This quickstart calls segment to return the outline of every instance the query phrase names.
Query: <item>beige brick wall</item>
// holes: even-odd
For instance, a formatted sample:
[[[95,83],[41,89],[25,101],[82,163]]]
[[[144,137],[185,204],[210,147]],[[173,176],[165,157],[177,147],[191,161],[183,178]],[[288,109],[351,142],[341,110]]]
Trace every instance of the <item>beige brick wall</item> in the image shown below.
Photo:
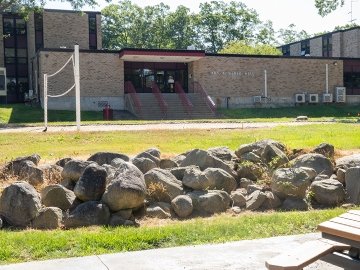
[[[291,45],[290,46],[290,55],[293,56],[300,56],[301,54],[301,43],[299,42]]]
[[[3,30],[3,17],[1,13],[0,16],[0,67],[4,67],[5,66],[4,59],[4,47]]]
[[[81,49],[89,49],[89,38],[88,19],[88,15],[85,13],[68,12],[64,12],[44,11],[43,17],[44,29],[44,48],[59,48],[62,46],[69,48],[73,48],[74,44],[78,43]]]
[[[342,53],[343,49],[342,50],[343,41],[342,43],[343,34],[342,32],[339,32],[332,34],[332,57],[342,57],[343,51]]]
[[[102,49],[102,37],[101,20],[101,14],[97,14],[96,16],[97,28],[97,49]]]
[[[292,97],[297,93],[301,92],[316,93],[323,93],[325,90],[325,64],[329,64],[329,85],[331,90],[336,86],[343,85],[343,66],[342,61],[337,61],[337,66],[333,65],[333,60],[324,60],[304,58],[305,59],[277,58],[268,58],[222,57],[208,56],[193,63],[193,67],[190,68],[193,80],[200,82],[209,94],[214,97],[249,97],[253,96],[264,95],[264,70],[267,69],[268,83],[268,95],[271,97]]]
[[[117,53],[80,53],[80,73],[81,97],[97,97],[101,96],[110,97],[120,97],[124,95],[124,63],[119,57]],[[40,73],[41,97],[43,94],[43,74],[45,73],[52,74],[62,67],[72,53],[68,52],[50,52],[42,51],[40,54]],[[65,70],[57,75],[57,76],[50,79],[48,84],[49,94],[56,95],[62,93],[71,87],[74,83],[73,69],[68,66]],[[74,90],[68,96],[74,96]]]
[[[310,55],[314,57],[318,57],[316,56],[322,57],[322,37],[317,37],[319,38],[310,39]]]
[[[352,30],[343,32],[343,49],[344,47],[343,57],[360,57],[360,29],[354,29]]]

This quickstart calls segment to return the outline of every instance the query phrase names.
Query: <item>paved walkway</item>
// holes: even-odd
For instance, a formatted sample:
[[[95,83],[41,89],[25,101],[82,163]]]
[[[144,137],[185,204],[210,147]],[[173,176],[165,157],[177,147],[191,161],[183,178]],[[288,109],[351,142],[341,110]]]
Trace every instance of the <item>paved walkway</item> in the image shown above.
[[[268,259],[276,255],[289,249],[294,249],[302,243],[319,238],[319,233],[293,236],[278,237],[255,240],[249,240],[213,245],[204,245],[170,248],[158,249],[134,252],[128,252],[113,254],[76,258],[52,260],[0,266],[0,270],[104,270],[117,270],[121,269],[128,270],[213,270],[259,270],[266,269],[264,263]],[[310,270],[339,270],[340,268],[319,261],[303,269]]]
[[[323,124],[323,122],[274,122],[254,123],[250,123],[212,122],[207,123],[166,123],[123,125],[85,125],[81,126],[81,131],[130,131],[153,130],[173,130],[196,129],[240,129],[263,128],[269,128],[279,126],[299,126],[313,124]],[[13,127],[11,128],[0,128],[0,133],[29,132],[39,133],[43,131],[45,127]],[[76,131],[76,126],[49,126],[47,132],[72,132]],[[331,124],[333,122],[326,122]]]

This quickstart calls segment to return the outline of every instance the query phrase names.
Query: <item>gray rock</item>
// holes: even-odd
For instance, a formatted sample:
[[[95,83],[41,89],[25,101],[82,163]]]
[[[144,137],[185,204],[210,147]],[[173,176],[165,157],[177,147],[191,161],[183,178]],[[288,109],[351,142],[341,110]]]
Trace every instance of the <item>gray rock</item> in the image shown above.
[[[95,163],[86,167],[83,173],[80,178],[77,182],[75,186],[74,191],[76,197],[83,201],[93,201],[100,200],[102,196],[105,191],[107,174],[106,170],[102,167]]]
[[[4,223],[2,219],[2,217],[0,217],[0,229],[2,229],[4,225]]]
[[[113,227],[120,226],[136,226],[136,225],[135,221],[131,220],[129,220],[125,219],[120,216],[114,215],[113,214],[110,218],[109,225]]]
[[[307,189],[311,183],[311,178],[306,171],[300,168],[280,168],[282,169],[277,169],[274,173],[272,177],[271,184],[272,191],[281,199],[285,199],[287,197],[292,196],[290,197],[304,198]]]
[[[154,192],[153,194],[150,194],[152,199],[162,198],[162,201],[170,203],[172,199],[182,194],[183,194],[183,190],[181,181],[177,180],[175,176],[171,173],[169,171],[157,168],[151,170],[144,175],[147,188]],[[161,190],[157,190],[157,187],[165,190],[160,195],[155,192],[161,192]]]
[[[316,176],[314,180],[315,181],[320,181],[324,180],[329,179],[329,176],[322,174],[320,174]]]
[[[267,210],[276,209],[280,207],[282,203],[281,201],[273,192],[269,191],[265,191],[266,198],[264,202],[261,207],[261,209]]]
[[[200,213],[209,214],[219,213],[226,211],[230,207],[231,199],[228,193],[224,191],[216,190],[211,190],[207,191],[194,191],[187,194],[192,199],[194,210]]]
[[[248,152],[243,154],[239,157],[242,161],[249,161],[255,163],[261,163],[262,161],[260,157],[261,156],[259,156],[252,152]]]
[[[227,147],[223,146],[222,147],[218,147],[210,148],[207,150],[209,153],[211,155],[221,160],[226,161],[231,161],[233,157],[232,151]]]
[[[360,204],[360,167],[354,167],[346,170],[345,177],[345,181],[347,193],[349,197],[349,203],[352,203],[358,205]]]
[[[112,166],[107,164],[103,164],[102,166],[106,171],[107,175],[106,180],[106,184],[110,183],[115,177],[116,172],[116,168]]]
[[[172,158],[171,160],[175,162],[179,167],[182,162],[186,157],[186,155],[180,154],[182,155],[178,155]]]
[[[231,211],[235,214],[240,214],[242,210],[241,209],[240,207],[236,206],[232,207],[231,206]]]
[[[60,186],[61,185],[67,189],[68,189],[72,191],[73,191],[74,188],[76,184],[77,183],[69,179],[64,179],[60,182]]]
[[[265,171],[265,168],[260,165],[249,161],[242,161],[242,162],[238,164],[237,173],[237,177],[241,179],[241,178],[245,178],[255,181],[260,178],[261,178]]]
[[[104,201],[109,207],[114,212],[125,209],[137,208],[143,205],[146,194],[146,186],[143,174],[136,166],[130,163],[126,162],[118,166],[115,178],[108,185],[102,197],[102,201]]]
[[[248,196],[246,200],[246,209],[249,210],[256,210],[261,207],[261,206],[264,202],[266,200],[266,196],[265,193],[264,193],[259,190],[258,190],[256,191],[255,191]]]
[[[108,164],[110,165],[113,159],[114,160],[115,158],[119,158],[125,161],[129,161],[129,157],[127,155],[119,153],[109,152],[97,152],[88,158],[88,161],[92,161],[97,163],[99,165]]]
[[[320,154],[305,154],[299,156],[293,160],[292,161],[293,167],[297,168],[302,167],[306,167],[313,168],[317,173],[318,174],[324,174],[330,177],[333,173],[334,169],[333,165],[330,160],[326,157]]]
[[[48,230],[60,228],[62,222],[63,214],[61,209],[56,207],[46,207],[48,208],[44,208],[39,211],[39,215],[33,219],[32,223],[32,227],[36,229],[44,229]]]
[[[271,168],[277,168],[289,162],[289,160],[285,153],[274,145],[272,144],[268,144],[264,149],[261,155],[262,160],[266,163],[270,165]]]
[[[132,214],[133,210],[131,209],[123,209],[125,210],[121,210],[112,214],[112,216],[118,216],[125,220],[130,220],[132,218]]]
[[[233,202],[233,206],[240,207],[245,207],[246,205],[246,198],[244,194],[239,190],[234,190],[236,191],[232,191],[230,196]]]
[[[151,148],[146,150],[143,152],[148,153],[157,158],[160,159],[161,155],[161,153],[159,149],[155,148]]]
[[[153,218],[166,219],[171,217],[170,208],[166,207],[162,207],[164,206],[158,203],[152,203],[154,204],[149,205],[146,210],[146,216]]]
[[[62,178],[61,174],[63,169],[62,167],[54,164],[45,164],[43,165],[39,165],[38,167],[43,173],[44,180],[51,183],[57,183],[61,182]]]
[[[63,179],[67,179],[77,182],[81,176],[87,166],[93,163],[92,161],[73,160],[69,160],[65,165],[63,169],[62,174]]]
[[[295,210],[300,211],[305,211],[309,210],[309,206],[305,199],[290,197],[289,197],[285,199],[282,205],[282,209],[287,211],[291,211]]]
[[[26,182],[15,182],[9,186],[4,189],[1,194],[0,201],[0,213],[10,225],[22,227],[27,226],[33,218],[37,216],[41,208],[41,203],[39,194],[36,191],[33,186]]]
[[[258,141],[254,143],[241,145],[235,152],[235,155],[239,157],[244,154],[248,152],[252,152],[259,156],[260,156],[267,145],[272,145],[281,150],[281,151],[285,151],[286,149],[285,145],[280,142],[274,140],[268,139],[264,140]]]
[[[307,172],[310,177],[311,181],[314,181],[315,177],[318,175],[316,171],[314,169],[307,167],[299,167],[302,169]]]
[[[158,167],[156,163],[152,160],[148,158],[140,157],[138,158],[136,158],[132,159],[132,163],[144,174],[151,170],[151,169],[156,168]]]
[[[346,170],[339,168],[336,173],[336,176],[339,182],[341,182],[343,185],[345,182],[345,178]]]
[[[22,163],[25,161],[30,161],[34,163],[36,167],[39,163],[41,158],[40,157],[38,154],[33,154],[33,155],[21,157],[19,157],[10,162],[6,165],[6,169],[10,171],[12,173],[18,176],[22,167]]]
[[[177,216],[178,216],[181,218],[185,218],[191,215],[193,211],[193,205],[191,197],[187,195],[179,195],[171,201],[171,204],[173,209]]]
[[[313,199],[318,203],[322,205],[329,206],[334,206],[338,205],[344,201],[345,197],[345,191],[343,186],[339,181],[332,179],[325,179],[327,180],[317,181],[313,182],[310,187],[310,191],[311,191],[313,195],[312,199]]]
[[[208,168],[218,168],[222,169],[233,176],[235,175],[235,173],[232,168],[221,160],[211,155],[207,152],[203,150],[198,149],[194,149],[187,154],[186,158],[182,161],[180,166],[183,167],[190,166],[192,165],[199,166],[201,170],[204,170]]]
[[[59,160],[55,163],[56,165],[61,167],[63,168],[68,161],[72,160],[72,158],[68,157],[64,158],[63,158]]]
[[[198,170],[199,170],[201,169],[197,166],[188,166],[186,167],[179,167],[170,169],[170,171],[178,180],[182,181],[182,180],[184,177],[185,171],[189,168],[194,168]]]
[[[65,211],[71,208],[73,205],[76,198],[74,192],[68,189],[61,185],[57,184],[55,185],[51,185],[44,188],[41,192],[41,199],[43,204],[48,207],[57,207]]]
[[[160,163],[160,153],[159,153],[154,149],[150,149],[145,151],[141,153],[140,153],[134,157],[134,159],[139,158],[147,158],[155,162],[156,166],[159,167]]]
[[[256,191],[262,191],[263,189],[263,187],[255,184],[251,185],[248,185],[246,191],[247,189],[247,194],[250,194]]]
[[[239,185],[240,188],[245,188],[246,190],[249,185],[253,185],[255,183],[251,180],[246,178],[241,178],[239,182],[240,182]]]
[[[217,189],[218,190],[224,190],[229,193],[236,189],[237,184],[235,179],[231,175],[225,171],[221,169],[213,168],[207,168],[202,172],[194,168],[189,168],[184,172],[183,185],[184,185],[193,189],[198,190],[206,190],[208,189],[213,190]]]
[[[125,164],[128,162],[120,158],[116,158],[112,160],[110,165],[114,167],[114,168],[118,168],[122,166],[121,165]]]
[[[69,215],[64,221],[64,226],[67,228],[72,228],[88,226],[99,225],[108,225],[110,217],[110,213],[109,209],[105,204],[95,201],[89,201],[81,204],[76,207],[74,211],[72,211]]]
[[[313,152],[324,155],[325,156],[328,158],[332,159],[334,157],[335,149],[334,151],[334,146],[330,144],[326,143],[322,143],[316,147],[315,148],[313,151]]]
[[[159,167],[162,169],[169,169],[178,167],[178,164],[174,161],[170,159],[161,159],[160,162]]]
[[[336,160],[336,167],[342,168],[346,170],[347,169],[352,167],[356,167],[360,166],[360,154],[352,154],[354,155],[345,156]]]
[[[36,167],[36,166],[32,161],[28,160],[21,162],[21,168],[19,173],[19,177],[20,177],[22,181],[26,181],[30,183],[31,185],[36,186],[41,185],[43,184],[45,180],[44,178],[44,174],[42,170]]]

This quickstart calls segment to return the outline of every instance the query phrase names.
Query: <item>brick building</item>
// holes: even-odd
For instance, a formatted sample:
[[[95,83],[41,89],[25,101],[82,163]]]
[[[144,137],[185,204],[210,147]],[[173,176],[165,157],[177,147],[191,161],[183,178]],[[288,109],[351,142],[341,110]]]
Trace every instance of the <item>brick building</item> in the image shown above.
[[[360,43],[358,39],[346,38],[347,42],[337,46],[334,41],[337,36],[348,37],[348,33],[344,30],[332,34],[332,55],[320,55],[323,37],[309,40],[310,45],[315,44],[310,57],[294,56],[260,56],[208,54],[200,50],[164,50],[142,49],[124,49],[117,51],[103,50],[101,46],[101,14],[94,12],[77,13],[71,11],[45,10],[42,15],[32,15],[27,23],[12,15],[3,14],[0,22],[8,24],[12,19],[13,28],[0,26],[1,30],[13,33],[15,41],[11,44],[5,36],[0,46],[4,53],[0,58],[0,66],[5,66],[8,72],[8,102],[22,102],[23,93],[31,89],[43,102],[43,75],[53,73],[63,66],[73,52],[73,45],[77,42],[80,46],[80,65],[81,109],[86,110],[101,110],[105,104],[110,104],[112,108],[120,110],[126,109],[138,114],[137,108],[142,106],[142,116],[164,112],[164,107],[169,112],[181,106],[190,108],[194,111],[203,107],[196,95],[205,93],[198,88],[199,84],[219,107],[261,107],[292,106],[299,103],[320,103],[337,102],[360,103],[360,55],[351,55]],[[71,66],[49,80],[48,89],[52,95],[61,94],[75,83]],[[70,93],[66,96],[49,100],[49,109],[75,109],[74,93]],[[334,56],[336,46],[350,56],[339,55]],[[301,44],[291,44],[289,49],[295,52]],[[26,30],[26,38],[20,36]],[[15,88],[10,87],[14,80]],[[357,28],[350,31],[357,32]],[[208,103],[205,95],[204,101]]]

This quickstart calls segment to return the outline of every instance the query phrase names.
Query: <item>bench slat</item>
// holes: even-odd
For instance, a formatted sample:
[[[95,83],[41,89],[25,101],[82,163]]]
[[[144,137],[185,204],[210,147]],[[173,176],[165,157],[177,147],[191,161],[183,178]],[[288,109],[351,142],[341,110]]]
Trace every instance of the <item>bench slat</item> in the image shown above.
[[[332,222],[348,226],[355,228],[360,229],[360,219],[359,221],[355,221],[353,220],[340,217],[336,217],[338,218],[334,218],[329,221]]]
[[[360,215],[357,215],[349,213],[346,213],[339,216],[339,217],[352,220],[357,221],[359,221],[360,223]]]
[[[334,241],[329,240],[321,238],[316,240],[304,243],[300,247],[288,252],[279,255],[269,260],[265,263],[266,267],[270,270],[297,270],[301,269],[322,257],[326,255],[335,251],[341,251],[346,250],[350,248],[350,246]]]
[[[360,216],[360,210],[352,210],[348,211],[348,213],[349,213]]]
[[[330,220],[331,221],[326,221],[322,223],[318,226],[318,230],[324,233],[337,236],[343,238],[351,239],[351,240],[360,242],[360,229],[341,224],[333,222]]]

